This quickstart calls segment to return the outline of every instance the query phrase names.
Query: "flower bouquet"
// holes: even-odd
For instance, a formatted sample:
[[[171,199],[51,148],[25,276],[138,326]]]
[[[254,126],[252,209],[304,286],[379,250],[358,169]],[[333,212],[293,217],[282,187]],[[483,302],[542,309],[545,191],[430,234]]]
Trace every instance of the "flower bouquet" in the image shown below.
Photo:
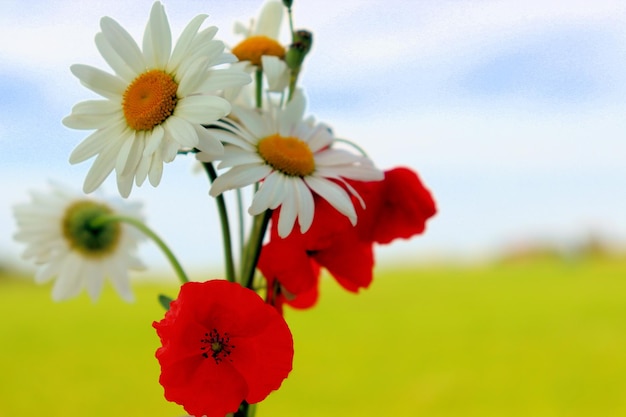
[[[135,254],[140,240],[150,238],[164,253],[181,283],[178,295],[158,295],[166,314],[152,324],[162,344],[155,353],[161,368],[160,382],[166,399],[181,405],[188,414],[198,417],[252,416],[256,405],[278,388],[291,371],[294,353],[293,337],[283,315],[284,308],[311,309],[318,299],[320,275],[324,268],[344,289],[355,293],[373,282],[374,246],[423,233],[426,221],[436,213],[434,199],[413,170],[402,167],[381,171],[356,143],[335,137],[331,128],[307,115],[305,94],[298,80],[313,43],[312,32],[293,29],[292,1],[267,1],[252,25],[235,25],[243,40],[229,48],[216,38],[216,27],[202,28],[207,15],[192,18],[174,45],[164,5],[157,1],[151,9],[141,46],[113,18],[102,17],[95,45],[113,73],[85,65],[72,65],[71,70],[81,83],[101,98],[78,103],[62,122],[69,128],[93,131],[70,154],[71,164],[93,159],[81,194],[56,183],[48,193],[32,193],[32,201],[14,207],[19,230],[14,238],[27,246],[23,255],[38,264],[36,282],[55,281],[52,291],[53,300],[67,300],[84,290],[96,301],[107,278],[125,301],[134,299],[127,271],[144,266]],[[208,177],[206,192],[216,202],[221,223],[225,278],[192,283],[168,245],[143,221],[140,205],[127,200],[133,188],[146,182],[158,187],[165,163],[192,156]],[[98,188],[114,172],[121,199],[104,198]],[[280,43],[279,34],[286,15],[292,40],[287,46]]]

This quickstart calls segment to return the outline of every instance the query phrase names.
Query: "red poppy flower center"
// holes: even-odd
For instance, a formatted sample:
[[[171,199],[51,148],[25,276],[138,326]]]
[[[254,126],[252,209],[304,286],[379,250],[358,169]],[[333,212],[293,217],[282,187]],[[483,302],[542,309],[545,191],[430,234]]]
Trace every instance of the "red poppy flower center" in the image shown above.
[[[230,339],[227,333],[223,333],[223,337],[215,328],[208,333],[204,333],[204,337],[200,340],[201,345],[200,349],[204,358],[212,357],[215,361],[217,365],[232,353],[232,349],[236,347],[230,343]]]

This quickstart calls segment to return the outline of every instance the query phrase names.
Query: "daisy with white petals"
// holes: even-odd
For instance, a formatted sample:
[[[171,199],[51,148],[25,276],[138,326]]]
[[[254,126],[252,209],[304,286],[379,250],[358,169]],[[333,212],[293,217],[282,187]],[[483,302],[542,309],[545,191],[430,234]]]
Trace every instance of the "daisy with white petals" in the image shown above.
[[[185,28],[173,49],[170,28],[163,5],[155,1],[145,30],[141,49],[126,30],[110,17],[101,18],[101,32],[94,37],[97,48],[115,74],[111,74],[87,65],[73,65],[70,70],[87,88],[102,96],[105,100],[90,100],[77,104],[63,121],[68,128],[96,130],[74,149],[70,157],[70,163],[78,163],[96,156],[82,189],[88,193],[94,191],[115,169],[119,193],[125,197],[129,195],[134,182],[138,187],[148,178],[153,187],[158,185],[162,175],[163,163],[172,161],[179,150],[196,148],[213,155],[220,155],[224,149],[221,144],[206,134],[202,124],[209,124],[227,115],[231,110],[230,102],[215,95],[226,88],[237,87],[250,82],[250,76],[235,68],[212,68],[218,65],[235,62],[236,56],[224,52],[224,43],[213,38],[218,28],[212,27],[198,31],[207,15],[196,16]]]
[[[244,39],[232,48],[232,53],[240,60],[233,66],[249,73],[262,70],[268,85],[267,90],[273,92],[282,92],[288,85],[290,77],[290,72],[284,60],[287,51],[278,40],[284,11],[283,3],[276,1],[268,1],[262,7],[257,20],[252,19],[249,28],[239,21],[235,25],[235,33],[243,35]],[[242,87],[226,89],[224,96],[232,103],[243,105],[255,106],[256,94],[256,85],[252,83]]]
[[[285,55],[286,51],[277,39],[279,37],[284,7],[282,3],[278,1],[268,1],[263,6],[256,22],[252,22],[251,28],[247,28],[241,23],[235,24],[235,32],[244,35],[244,39],[232,48],[232,53],[236,55],[239,60],[247,62],[252,65],[258,67],[262,66],[262,56],[274,56],[282,59]]]
[[[53,185],[50,193],[32,192],[32,202],[14,206],[14,214],[17,220],[18,230],[14,237],[17,241],[27,244],[22,256],[26,259],[31,259],[39,266],[35,278],[36,282],[43,283],[57,277],[52,292],[53,299],[59,301],[75,297],[85,288],[94,301],[100,296],[106,277],[110,279],[114,287],[124,300],[129,301],[133,299],[128,276],[128,269],[143,269],[143,264],[135,255],[138,241],[144,237],[138,231],[130,226],[116,222],[110,222],[102,224],[94,223],[96,218],[109,215],[120,215],[140,219],[140,206],[119,199],[113,200],[97,200],[66,189],[58,185]]]
[[[216,178],[209,193],[214,197],[227,190],[244,187],[258,182],[262,182],[248,210],[251,215],[257,215],[268,209],[280,208],[278,230],[281,237],[289,235],[297,218],[302,234],[311,226],[315,209],[313,193],[318,194],[356,225],[357,217],[350,194],[360,199],[356,192],[344,179],[374,181],[383,179],[383,173],[366,157],[333,147],[334,139],[327,125],[311,123],[310,119],[303,119],[306,101],[301,92],[297,91],[293,98],[283,110],[272,106],[267,113],[260,113],[256,110],[234,106],[232,116],[238,120],[218,124],[223,130],[212,128],[207,130],[211,135],[225,143],[225,151],[218,168],[231,168]],[[210,160],[210,156],[200,153],[198,159],[205,162]]]

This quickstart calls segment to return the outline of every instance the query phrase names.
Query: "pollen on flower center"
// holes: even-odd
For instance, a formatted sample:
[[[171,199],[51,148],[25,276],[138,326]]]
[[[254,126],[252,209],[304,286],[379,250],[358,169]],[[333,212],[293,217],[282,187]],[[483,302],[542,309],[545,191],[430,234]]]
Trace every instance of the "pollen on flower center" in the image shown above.
[[[262,35],[257,35],[246,38],[232,49],[232,53],[241,61],[249,61],[254,65],[261,66],[261,57],[265,55],[270,56],[275,56],[281,58],[285,57],[285,48],[275,40],[269,37]]]
[[[303,141],[294,137],[283,137],[277,134],[259,140],[258,146],[258,152],[263,159],[273,168],[287,175],[303,177],[312,174],[315,169],[315,162],[313,154],[308,145]]]
[[[106,205],[87,200],[83,200],[70,205],[66,210],[62,220],[62,233],[69,245],[71,249],[75,250],[86,256],[94,258],[99,258],[112,252],[116,248],[121,236],[121,227],[119,223],[115,222],[110,222],[100,225],[93,225],[94,220],[103,215],[111,214],[112,210]]]
[[[215,361],[217,365],[232,353],[232,349],[236,347],[230,343],[230,339],[228,333],[224,333],[222,337],[216,328],[205,334],[203,338],[200,340],[201,344],[200,348],[202,357],[207,358],[212,357]]]
[[[132,129],[141,131],[143,130],[148,131],[160,124],[173,114],[175,108],[177,103],[177,91],[178,85],[171,76],[160,70],[150,70],[138,76],[127,88],[124,92],[122,106],[127,123]]]

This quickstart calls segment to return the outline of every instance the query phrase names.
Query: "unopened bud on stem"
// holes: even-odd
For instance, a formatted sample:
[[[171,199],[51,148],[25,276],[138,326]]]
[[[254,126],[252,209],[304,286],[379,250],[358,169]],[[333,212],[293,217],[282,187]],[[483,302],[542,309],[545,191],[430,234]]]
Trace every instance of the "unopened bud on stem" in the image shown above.
[[[294,41],[290,46],[285,57],[285,62],[292,71],[298,71],[302,64],[304,59],[311,49],[313,38],[313,36],[311,32],[304,30],[299,30],[294,33]]]

